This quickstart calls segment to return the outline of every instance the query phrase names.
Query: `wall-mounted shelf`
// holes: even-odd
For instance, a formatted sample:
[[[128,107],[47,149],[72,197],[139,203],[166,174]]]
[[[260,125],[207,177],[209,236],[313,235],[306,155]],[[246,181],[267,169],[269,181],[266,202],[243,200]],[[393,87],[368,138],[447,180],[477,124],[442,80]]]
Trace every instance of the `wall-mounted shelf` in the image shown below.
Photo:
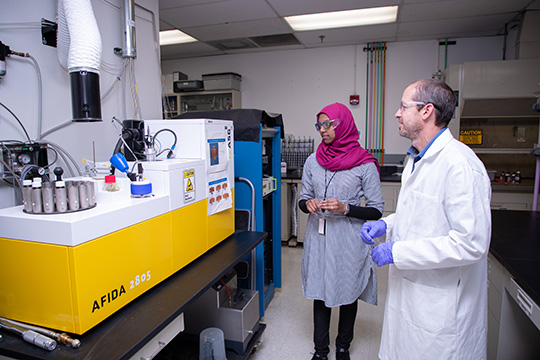
[[[172,118],[188,111],[197,111],[220,110],[238,109],[242,107],[241,98],[241,92],[237,90],[228,90],[201,91],[191,92],[185,92],[163,95],[163,118]]]
[[[522,149],[502,148],[488,148],[490,149],[482,148],[475,148],[473,147],[474,152],[477,154],[525,154],[529,155],[532,149]]]

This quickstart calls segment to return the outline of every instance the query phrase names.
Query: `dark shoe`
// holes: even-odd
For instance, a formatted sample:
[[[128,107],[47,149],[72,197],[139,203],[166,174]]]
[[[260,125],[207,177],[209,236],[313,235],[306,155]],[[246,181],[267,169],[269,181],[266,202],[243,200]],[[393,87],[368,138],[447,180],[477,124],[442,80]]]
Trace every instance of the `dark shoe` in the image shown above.
[[[315,352],[311,360],[328,360],[328,359],[327,355],[319,353],[320,352]]]
[[[350,360],[350,355],[348,350],[344,349],[337,349],[336,352],[336,360]]]

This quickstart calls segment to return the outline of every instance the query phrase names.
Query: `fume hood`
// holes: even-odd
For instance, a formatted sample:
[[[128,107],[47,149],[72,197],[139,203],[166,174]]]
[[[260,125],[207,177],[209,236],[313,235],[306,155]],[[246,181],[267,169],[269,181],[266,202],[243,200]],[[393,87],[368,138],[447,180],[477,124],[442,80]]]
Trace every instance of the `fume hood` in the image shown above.
[[[457,80],[457,86],[451,86],[455,89],[459,89],[459,101],[460,118],[472,118],[531,117],[538,118],[539,114],[533,110],[532,105],[537,101],[534,92],[540,91],[540,59],[530,59],[526,60],[518,60],[483,62],[471,62],[449,68],[449,72],[459,71],[455,80],[450,76],[453,83]]]
[[[533,109],[540,89],[540,59],[483,62],[473,62],[450,66],[445,72],[445,80],[458,94],[458,104],[455,117],[450,124],[453,135],[473,149],[488,169],[496,171],[496,180],[503,171],[511,173],[519,171],[523,180],[520,184],[511,184],[494,181],[492,189],[497,190],[504,186],[504,191],[532,192],[536,158],[529,153],[538,142],[540,113]]]

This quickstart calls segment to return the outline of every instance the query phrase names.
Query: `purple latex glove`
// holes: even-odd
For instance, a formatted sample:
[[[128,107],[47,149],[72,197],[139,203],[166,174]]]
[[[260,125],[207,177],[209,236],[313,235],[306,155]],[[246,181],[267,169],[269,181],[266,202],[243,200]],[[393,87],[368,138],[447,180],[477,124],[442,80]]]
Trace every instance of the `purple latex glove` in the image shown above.
[[[393,244],[394,246],[394,241],[390,241],[388,242],[382,243],[372,249],[372,260],[380,267],[385,265],[394,263],[392,252]]]
[[[372,245],[376,243],[372,238],[377,238],[385,234],[387,227],[386,223],[383,220],[379,220],[375,222],[366,222],[363,226],[361,232],[361,238],[365,244]]]

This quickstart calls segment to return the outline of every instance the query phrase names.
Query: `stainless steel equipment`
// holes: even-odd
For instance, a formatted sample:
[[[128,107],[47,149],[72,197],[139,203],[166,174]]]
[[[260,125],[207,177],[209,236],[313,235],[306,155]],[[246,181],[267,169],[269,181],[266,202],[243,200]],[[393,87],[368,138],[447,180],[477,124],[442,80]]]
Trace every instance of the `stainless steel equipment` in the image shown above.
[[[223,330],[225,339],[225,346],[233,350],[237,353],[241,355],[245,353],[248,343],[259,329],[259,312],[258,308],[259,300],[259,294],[257,290],[242,289],[237,287],[237,273],[233,270],[216,283],[199,298],[184,312],[185,318],[185,333],[194,335],[198,337],[199,333],[205,329],[211,327],[216,327]]]

